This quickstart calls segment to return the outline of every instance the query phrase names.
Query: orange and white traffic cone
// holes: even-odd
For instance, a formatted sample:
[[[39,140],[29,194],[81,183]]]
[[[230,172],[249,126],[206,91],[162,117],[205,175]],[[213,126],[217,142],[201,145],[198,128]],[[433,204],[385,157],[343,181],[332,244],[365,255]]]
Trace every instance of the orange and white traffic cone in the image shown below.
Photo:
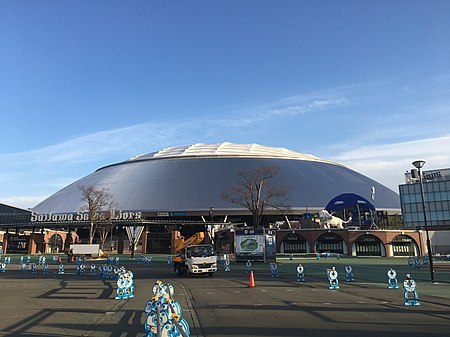
[[[249,284],[249,288],[256,287],[254,279],[253,271],[250,271],[250,277]]]

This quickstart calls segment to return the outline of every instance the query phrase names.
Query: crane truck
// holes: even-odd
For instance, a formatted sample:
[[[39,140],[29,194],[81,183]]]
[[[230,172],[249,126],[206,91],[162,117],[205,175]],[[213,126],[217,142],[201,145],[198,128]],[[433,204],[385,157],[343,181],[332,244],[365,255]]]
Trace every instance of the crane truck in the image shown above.
[[[206,244],[202,244],[205,235],[204,232],[198,232],[187,238],[181,236],[175,240],[175,251],[176,255],[172,259],[174,270],[179,276],[185,275],[204,274],[208,274],[211,278],[217,270],[217,257],[214,253],[212,245]]]

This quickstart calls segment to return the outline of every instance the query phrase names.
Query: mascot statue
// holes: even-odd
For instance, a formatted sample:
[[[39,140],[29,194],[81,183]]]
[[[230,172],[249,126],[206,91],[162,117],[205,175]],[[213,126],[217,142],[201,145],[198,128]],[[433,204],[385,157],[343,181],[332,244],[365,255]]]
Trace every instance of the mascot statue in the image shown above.
[[[414,280],[412,279],[410,274],[407,274],[407,278],[408,279],[404,280],[403,285],[405,290],[404,295],[405,301],[404,305],[407,306],[419,306],[420,304],[418,299],[418,295],[416,289],[416,284]]]
[[[351,217],[346,221],[334,216],[324,209],[319,212],[320,225],[324,228],[339,228],[341,229],[345,227],[343,225],[348,223],[352,221]]]
[[[305,281],[305,277],[304,268],[301,264],[299,264],[296,269],[297,273],[297,282],[303,282]]]
[[[397,274],[395,270],[391,268],[387,271],[388,281],[388,289],[397,289],[399,288],[397,278],[396,279]]]
[[[339,289],[338,273],[335,268],[334,265],[331,270],[328,271],[329,285],[329,289],[331,290],[335,290]]]

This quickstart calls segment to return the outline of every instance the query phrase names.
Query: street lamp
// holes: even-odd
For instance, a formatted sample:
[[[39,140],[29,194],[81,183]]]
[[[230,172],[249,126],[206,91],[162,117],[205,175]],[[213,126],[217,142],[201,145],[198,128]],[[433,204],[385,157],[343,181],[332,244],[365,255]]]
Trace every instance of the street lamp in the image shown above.
[[[213,217],[214,207],[210,207],[209,216],[210,214],[210,230],[211,242],[213,245],[214,241],[213,230],[214,230]]]
[[[418,178],[420,183],[420,187],[422,202],[422,204],[424,219],[426,235],[426,241],[428,253],[430,269],[430,274],[432,284],[435,282],[434,273],[433,260],[430,240],[429,235],[427,219],[425,202],[424,198],[423,179],[422,172],[421,170],[425,164],[425,161],[419,160],[412,163],[416,168],[411,171],[411,176],[414,178]]]

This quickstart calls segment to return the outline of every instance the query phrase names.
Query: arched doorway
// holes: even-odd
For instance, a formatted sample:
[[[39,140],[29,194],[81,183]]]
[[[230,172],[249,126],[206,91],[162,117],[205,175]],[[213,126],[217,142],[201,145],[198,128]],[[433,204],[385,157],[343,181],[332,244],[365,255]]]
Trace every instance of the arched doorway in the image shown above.
[[[385,247],[382,241],[377,237],[373,235],[367,234],[363,234],[357,238],[354,242],[352,246],[352,253],[355,253],[356,256],[386,256],[386,252]]]
[[[402,234],[397,236],[392,240],[393,257],[394,256],[419,256],[419,249],[417,244],[412,237]]]
[[[63,251],[63,241],[61,235],[60,235],[56,233],[52,235],[48,241],[47,250],[48,253],[58,253]]]
[[[335,233],[331,232],[329,233],[325,233],[319,236],[315,244],[315,252],[320,253],[325,253],[327,252],[341,254],[348,254],[347,246],[341,236],[340,236]]]
[[[286,236],[283,239],[280,246],[280,253],[288,253],[286,254],[295,253],[307,253],[311,250],[310,249],[309,245],[306,239],[301,235],[297,233],[291,233]]]

